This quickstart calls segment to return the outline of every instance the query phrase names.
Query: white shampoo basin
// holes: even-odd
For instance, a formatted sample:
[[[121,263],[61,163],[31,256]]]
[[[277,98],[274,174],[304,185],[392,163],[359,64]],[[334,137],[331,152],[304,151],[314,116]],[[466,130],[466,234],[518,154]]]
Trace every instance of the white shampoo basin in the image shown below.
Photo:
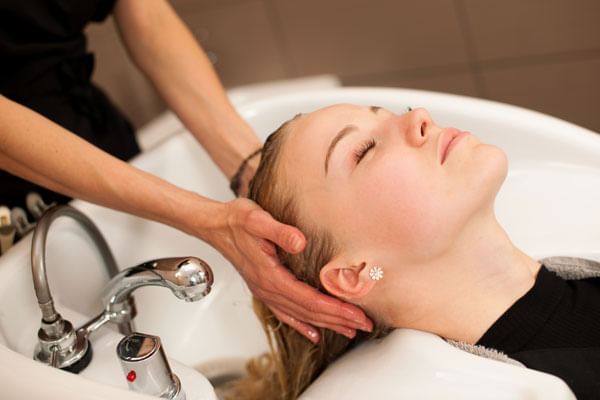
[[[239,104],[239,111],[263,138],[296,113],[310,111],[323,106],[341,102],[381,106],[401,112],[408,106],[427,108],[437,123],[471,131],[486,142],[497,144],[507,152],[510,164],[509,176],[497,200],[497,216],[517,245],[533,256],[572,255],[600,259],[600,135],[547,115],[507,105],[471,98],[413,90],[366,88],[340,88],[320,92],[292,93]],[[267,349],[265,337],[252,311],[249,291],[233,267],[209,245],[168,227],[76,200],[73,204],[96,223],[111,246],[120,269],[154,258],[194,255],[209,262],[216,277],[211,295],[196,303],[184,303],[162,288],[143,288],[135,293],[138,315],[135,322],[139,331],[160,336],[174,369],[189,390],[188,399],[215,399],[214,391],[198,370],[260,354]],[[574,399],[563,381],[550,375],[477,357],[453,348],[435,335],[411,330],[398,330],[385,340],[362,345],[333,364],[302,396],[306,399],[408,398],[413,399]],[[78,376],[43,366],[32,359],[40,315],[33,289],[29,262],[31,239],[29,235],[0,259],[0,399],[150,399],[128,391],[113,349],[121,335],[104,327],[92,337],[95,354],[89,368]],[[47,248],[48,278],[58,311],[77,325],[100,312],[100,295],[107,279],[98,254],[81,229],[69,221],[58,220],[51,230]],[[223,201],[232,199],[226,180],[190,135],[174,122],[174,135],[132,161],[137,166],[181,186]]]

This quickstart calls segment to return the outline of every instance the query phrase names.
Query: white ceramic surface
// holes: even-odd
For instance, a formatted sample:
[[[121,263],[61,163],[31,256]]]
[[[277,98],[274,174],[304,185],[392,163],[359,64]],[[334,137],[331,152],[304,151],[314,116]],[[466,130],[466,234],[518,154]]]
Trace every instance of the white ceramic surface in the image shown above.
[[[577,255],[600,259],[600,137],[587,130],[545,115],[501,104],[463,97],[411,90],[364,88],[283,95],[239,105],[239,110],[263,138],[292,115],[332,103],[345,102],[384,106],[400,112],[407,105],[427,108],[439,124],[459,127],[477,134],[482,140],[499,145],[507,152],[511,165],[507,181],[498,198],[497,210],[500,221],[518,246],[536,257],[551,255]],[[76,200],[73,204],[93,219],[106,237],[121,269],[157,257],[194,255],[206,260],[215,271],[215,283],[212,294],[198,303],[183,303],[164,288],[146,288],[136,292],[138,330],[161,336],[166,351],[182,373],[196,382],[194,368],[224,360],[256,355],[267,347],[258,323],[251,312],[248,290],[230,264],[207,244],[168,227]],[[362,399],[370,393],[376,398],[492,398],[573,399],[563,382],[549,375],[480,358],[456,350],[434,335],[402,329],[383,342],[370,344],[348,354],[326,372],[306,393],[306,399]],[[111,348],[120,335],[105,328],[93,339],[99,354],[90,367],[90,377],[73,375],[45,367],[31,360],[40,315],[31,283],[29,259],[30,238],[26,238],[0,259],[0,395],[4,399],[40,398],[53,399],[147,398],[123,390],[123,382],[111,382],[109,369]],[[58,220],[52,229],[48,247],[48,275],[59,312],[79,323],[99,312],[99,296],[107,279],[97,254],[81,230],[68,220]],[[225,179],[187,132],[179,132],[155,148],[135,159],[133,163],[178,185],[221,200],[231,199]],[[92,374],[95,361],[101,362],[102,373]]]

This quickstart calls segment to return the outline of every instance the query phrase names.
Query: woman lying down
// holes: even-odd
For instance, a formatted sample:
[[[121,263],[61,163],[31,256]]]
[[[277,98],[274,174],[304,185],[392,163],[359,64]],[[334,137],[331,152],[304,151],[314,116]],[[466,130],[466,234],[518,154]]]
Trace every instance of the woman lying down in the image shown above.
[[[394,328],[410,328],[430,332],[447,339],[494,348],[528,367],[560,376],[580,399],[600,399],[600,278],[591,277],[599,268],[578,280],[565,280],[514,246],[494,214],[494,200],[507,174],[507,158],[499,148],[480,142],[474,135],[451,128],[438,127],[423,108],[399,115],[378,107],[335,105],[307,114],[299,115],[284,124],[266,140],[259,168],[251,186],[251,198],[283,223],[299,226],[309,240],[306,249],[296,256],[282,251],[278,256],[294,275],[322,291],[362,307],[374,321],[374,330],[350,339],[325,328],[321,332],[322,339],[316,346],[276,319],[264,305],[254,304],[271,340],[272,352],[249,363],[249,376],[234,387],[230,397],[238,399],[296,399],[332,361],[362,341],[381,337]]]

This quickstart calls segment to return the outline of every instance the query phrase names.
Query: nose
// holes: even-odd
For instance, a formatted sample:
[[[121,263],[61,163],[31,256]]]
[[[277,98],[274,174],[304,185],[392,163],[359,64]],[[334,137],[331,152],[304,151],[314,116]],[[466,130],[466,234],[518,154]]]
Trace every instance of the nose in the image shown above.
[[[400,118],[405,118],[405,128],[406,140],[408,144],[417,147],[421,146],[428,141],[432,130],[434,128],[434,124],[428,112],[424,108],[419,108],[408,112]]]

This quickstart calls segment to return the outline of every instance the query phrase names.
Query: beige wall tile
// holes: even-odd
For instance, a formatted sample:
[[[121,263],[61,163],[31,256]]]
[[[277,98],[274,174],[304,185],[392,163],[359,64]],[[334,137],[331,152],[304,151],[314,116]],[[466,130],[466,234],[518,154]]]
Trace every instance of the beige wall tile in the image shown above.
[[[280,79],[286,77],[282,56],[279,51],[272,26],[265,5],[262,1],[248,1],[221,8],[185,13],[182,17],[191,30],[197,35],[206,51],[216,54],[216,62],[215,67],[219,75],[226,86],[233,86],[267,80]]]
[[[376,0],[272,0],[280,18],[284,42],[297,74],[302,75],[321,73],[333,73],[343,76],[367,74],[426,66],[463,63],[468,60],[454,4],[451,0],[422,0],[418,1]]]
[[[112,18],[101,24],[92,24],[87,28],[89,50],[95,54],[96,64],[93,79],[109,96],[113,101],[131,121],[136,127],[140,127],[160,113],[165,107],[155,91],[151,85],[130,60],[120,40],[112,19]]]
[[[249,2],[256,0],[170,0],[171,4],[179,11],[195,10],[211,8],[227,6],[238,3]]]
[[[594,20],[600,13],[600,1],[594,0],[505,0],[501,2],[472,0],[175,0],[174,5],[208,52],[216,55],[216,68],[226,86],[321,73],[336,73],[348,85],[396,86],[440,91],[475,96],[479,95],[544,111],[600,131],[596,108],[600,101],[599,65],[600,53],[600,24]],[[89,27],[91,49],[97,53],[97,67],[94,79],[101,84],[139,127],[165,108],[151,86],[129,61],[111,22]],[[475,52],[483,59],[474,66],[483,70],[477,81],[472,74],[463,37],[466,32]],[[460,26],[460,22],[468,22],[468,26]]]
[[[518,105],[544,112],[575,123],[596,131],[600,133],[600,114],[599,110],[600,98],[600,58],[586,61],[567,61],[538,65],[492,70],[483,70],[482,76],[487,91],[491,99]]]
[[[268,80],[280,79],[285,77],[282,58],[279,52],[264,3],[260,1],[230,1],[229,5],[216,8],[198,7],[193,10],[189,8],[181,16],[190,29],[198,38],[207,52],[217,57],[215,67],[225,86],[231,86]],[[97,67],[93,79],[102,87],[138,128],[161,112],[165,107],[150,84],[129,59],[119,39],[111,19],[102,24],[89,26],[88,33],[90,50],[96,53]]]
[[[600,0],[504,0],[500,1],[460,0],[463,4],[476,53],[482,60],[506,57],[515,57],[594,48],[600,48]]]
[[[460,72],[449,72],[416,76],[399,72],[386,73],[368,76],[352,77],[342,78],[343,85],[349,86],[374,86],[397,87],[436,91],[463,95],[477,97],[478,95],[474,78],[467,70]]]

